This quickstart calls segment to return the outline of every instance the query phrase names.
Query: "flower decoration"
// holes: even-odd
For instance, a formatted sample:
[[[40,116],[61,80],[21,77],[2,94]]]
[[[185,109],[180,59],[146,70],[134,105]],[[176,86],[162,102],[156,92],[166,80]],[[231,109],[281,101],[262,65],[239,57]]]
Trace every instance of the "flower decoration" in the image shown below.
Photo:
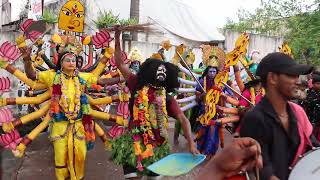
[[[128,118],[130,113],[129,108],[129,101],[128,103],[129,99],[129,90],[126,86],[123,90],[123,93],[125,94],[119,95],[121,97],[120,101],[118,105],[117,112],[118,115],[123,116],[123,118],[127,119]]]
[[[108,47],[110,42],[114,39],[110,36],[109,32],[105,31],[99,31],[101,32],[97,32],[92,38],[92,42],[95,46],[97,48],[101,48]]]
[[[3,43],[0,47],[0,56],[11,63],[16,60],[18,60],[16,59],[20,56],[20,52],[16,47],[16,46],[12,44],[7,41]]]
[[[13,115],[12,116],[12,111],[8,108],[1,108],[0,111],[0,125],[2,125],[4,123],[12,121]]]
[[[20,28],[25,34],[26,38],[31,40],[33,42],[38,38],[39,38],[42,33],[37,31],[33,31],[30,33],[27,32],[27,29],[35,22],[31,19],[27,19],[21,26]]]
[[[121,54],[122,61],[126,64],[128,64],[130,61],[127,56],[127,55],[123,50]],[[112,67],[116,67],[115,59],[114,55],[110,60],[110,64]]]
[[[115,139],[121,135],[125,132],[125,128],[117,125],[116,125],[112,126],[112,128],[108,131],[108,135],[113,139]]]
[[[12,150],[15,150],[18,144],[21,142],[22,138],[20,136],[19,132],[15,129],[16,130],[9,132],[11,133],[2,134],[0,137],[0,145],[4,147],[4,148],[8,148]]]

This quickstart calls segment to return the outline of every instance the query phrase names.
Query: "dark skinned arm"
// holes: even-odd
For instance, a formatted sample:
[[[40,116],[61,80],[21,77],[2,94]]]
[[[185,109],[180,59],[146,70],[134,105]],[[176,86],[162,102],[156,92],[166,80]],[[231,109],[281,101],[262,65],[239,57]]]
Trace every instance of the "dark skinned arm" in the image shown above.
[[[123,61],[121,57],[121,53],[120,40],[120,36],[121,32],[118,26],[117,28],[116,26],[115,31],[115,62],[117,67],[120,71],[122,75],[127,81],[132,73],[130,70]]]
[[[111,85],[116,84],[122,82],[124,82],[123,79],[121,79],[120,75],[119,77],[111,78],[99,78],[98,80],[98,84],[101,85]]]
[[[23,48],[20,49],[20,50],[22,54],[24,62],[24,66],[25,72],[28,78],[33,79],[31,80],[36,80],[36,72],[34,68],[33,67],[30,54],[31,54],[31,48],[25,47]]]

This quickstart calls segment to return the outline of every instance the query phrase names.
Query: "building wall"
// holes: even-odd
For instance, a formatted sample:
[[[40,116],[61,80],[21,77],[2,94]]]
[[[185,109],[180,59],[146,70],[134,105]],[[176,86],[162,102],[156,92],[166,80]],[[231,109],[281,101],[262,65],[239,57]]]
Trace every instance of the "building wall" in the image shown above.
[[[10,22],[11,22],[11,3],[9,3],[9,0],[0,0],[1,6],[1,23],[0,23],[1,25],[6,24]]]
[[[249,34],[249,38],[250,38],[248,50],[248,55],[254,50],[258,50],[260,53],[260,59],[269,53],[270,53],[278,51],[278,47],[282,44],[284,40],[283,37],[269,36],[260,35],[256,34]],[[226,39],[225,40],[224,46],[226,51],[228,52],[232,51],[235,45],[235,40],[239,37],[241,33],[237,32],[226,31],[224,34]]]

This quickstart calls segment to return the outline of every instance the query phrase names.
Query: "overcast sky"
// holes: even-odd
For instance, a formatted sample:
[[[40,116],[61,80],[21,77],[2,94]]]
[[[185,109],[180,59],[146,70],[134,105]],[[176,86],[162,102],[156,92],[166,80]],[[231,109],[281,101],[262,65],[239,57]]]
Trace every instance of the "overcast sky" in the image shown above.
[[[243,8],[248,10],[252,12],[256,8],[260,5],[260,0],[177,0],[190,6],[194,8],[195,11],[197,11],[198,15],[207,23],[216,27],[222,27],[225,23],[227,18],[236,19],[236,15],[237,11],[239,8]],[[18,19],[18,15],[21,10],[25,4],[26,0],[9,0],[12,4],[12,17],[13,21]],[[209,18],[207,17],[214,17],[214,21],[213,21]]]

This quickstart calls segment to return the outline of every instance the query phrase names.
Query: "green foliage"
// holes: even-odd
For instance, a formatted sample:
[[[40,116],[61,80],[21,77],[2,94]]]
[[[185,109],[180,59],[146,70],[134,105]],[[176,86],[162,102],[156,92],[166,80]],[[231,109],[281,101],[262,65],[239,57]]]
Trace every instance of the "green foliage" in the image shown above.
[[[312,64],[316,65],[320,65],[320,60],[319,62],[320,56],[320,10],[315,11],[310,13],[305,13],[295,16],[291,17],[287,26],[289,30],[287,34],[285,35],[285,39],[289,42],[295,56],[295,58],[299,59],[306,60],[308,64]]]
[[[56,23],[58,22],[58,18],[57,17],[53,12],[46,10],[45,9],[41,18],[43,20],[47,23],[52,24]]]
[[[121,19],[120,20],[119,15],[115,15],[111,12],[113,11],[100,11],[98,17],[96,21],[94,21],[95,24],[98,29],[107,28],[111,27],[115,25],[131,25],[138,24],[138,21],[135,19]]]
[[[299,60],[311,64],[320,65],[320,4],[320,0],[313,0],[313,2],[308,4],[303,0],[262,0],[262,4],[261,7],[257,8],[254,13],[239,9],[238,14],[238,23],[229,19],[224,27],[224,30],[228,30],[242,32],[247,32],[266,35],[270,35],[283,36],[293,51],[294,57]]]
[[[119,24],[125,26],[129,25],[133,25],[138,24],[138,23],[137,19],[132,19],[128,18],[130,19],[125,19],[119,20]]]
[[[137,165],[136,160],[137,162],[137,157],[135,154],[133,144],[134,142],[131,135],[127,134],[124,134],[119,137],[111,141],[112,145],[111,156],[113,160],[116,164],[127,165],[131,166],[132,167],[136,167]],[[146,168],[148,166],[166,156],[170,153],[170,150],[169,143],[165,143],[161,145],[154,148],[153,151],[154,155],[148,158],[142,160],[142,164],[145,168],[144,171],[138,173],[144,174],[147,173]],[[145,150],[145,146],[141,142],[141,150],[143,151]]]

